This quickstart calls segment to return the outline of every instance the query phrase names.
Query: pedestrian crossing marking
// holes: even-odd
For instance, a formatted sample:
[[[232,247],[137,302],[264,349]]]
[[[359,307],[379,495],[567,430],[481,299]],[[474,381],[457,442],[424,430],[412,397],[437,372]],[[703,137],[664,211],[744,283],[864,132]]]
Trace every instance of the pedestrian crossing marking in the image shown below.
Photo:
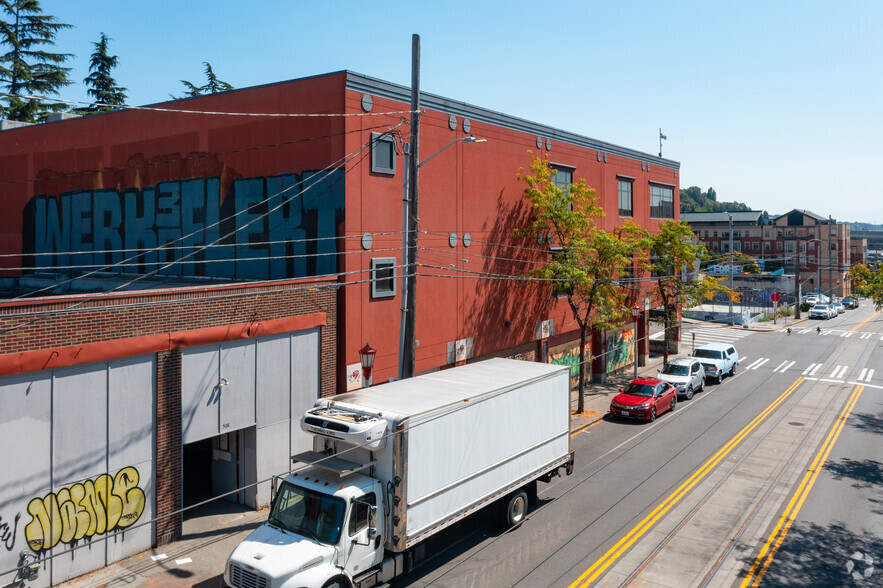
[[[872,335],[872,333],[865,333],[860,336],[860,339],[870,339],[870,338]]]
[[[755,361],[755,362],[748,366],[746,369],[752,370],[756,370],[771,360],[768,358],[760,358],[756,360]]]
[[[813,363],[803,371],[802,375],[809,376],[814,376],[816,372],[822,365],[821,363]]]
[[[844,376],[848,366],[844,365],[837,365],[831,373],[829,377],[832,378],[840,378]]]
[[[793,361],[790,361],[790,363],[786,360],[772,371],[776,372],[783,373],[790,368],[797,362]]]

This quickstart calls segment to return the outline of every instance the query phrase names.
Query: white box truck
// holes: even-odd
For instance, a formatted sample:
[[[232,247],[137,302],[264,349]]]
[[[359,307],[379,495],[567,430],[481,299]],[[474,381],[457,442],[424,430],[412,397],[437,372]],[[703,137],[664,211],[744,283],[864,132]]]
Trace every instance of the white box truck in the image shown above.
[[[275,490],[268,521],[249,535],[229,556],[223,579],[233,588],[362,587],[378,586],[408,571],[428,554],[425,539],[484,507],[496,504],[503,524],[517,527],[525,518],[529,503],[536,499],[537,481],[548,482],[563,469],[570,475],[575,457],[570,448],[570,396],[568,367],[505,359],[493,359],[318,400],[301,419],[301,428],[314,436],[312,451],[293,456],[291,460],[309,465],[285,476]]]

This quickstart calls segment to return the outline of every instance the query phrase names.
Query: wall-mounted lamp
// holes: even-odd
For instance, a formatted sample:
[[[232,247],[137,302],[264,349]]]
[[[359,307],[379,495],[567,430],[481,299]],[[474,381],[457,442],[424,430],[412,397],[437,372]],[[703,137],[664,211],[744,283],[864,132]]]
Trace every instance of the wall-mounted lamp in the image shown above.
[[[376,353],[375,349],[371,347],[369,343],[366,344],[359,352],[363,377],[365,381],[365,388],[369,387]]]

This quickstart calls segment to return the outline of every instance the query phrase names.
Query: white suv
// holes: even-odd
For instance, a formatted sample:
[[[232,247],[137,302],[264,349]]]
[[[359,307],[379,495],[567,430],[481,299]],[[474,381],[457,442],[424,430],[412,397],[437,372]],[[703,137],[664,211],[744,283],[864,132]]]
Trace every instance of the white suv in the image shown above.
[[[706,377],[714,378],[719,384],[725,375],[735,375],[735,369],[739,362],[739,357],[735,347],[729,344],[719,343],[709,343],[696,348],[692,354],[693,358],[698,359],[705,371]]]
[[[662,370],[656,375],[656,379],[670,383],[674,385],[679,396],[683,396],[687,399],[692,399],[694,392],[699,392],[704,390],[705,382],[705,371],[698,359],[690,358],[679,358],[673,360],[666,364]]]

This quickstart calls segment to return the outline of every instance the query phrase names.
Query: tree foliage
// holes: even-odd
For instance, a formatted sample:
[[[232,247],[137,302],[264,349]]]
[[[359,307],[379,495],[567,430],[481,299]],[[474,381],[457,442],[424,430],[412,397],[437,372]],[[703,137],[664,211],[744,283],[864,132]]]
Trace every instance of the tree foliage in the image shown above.
[[[94,49],[90,61],[90,74],[84,80],[84,84],[89,87],[88,92],[97,104],[78,110],[78,112],[88,113],[111,111],[116,109],[103,105],[124,105],[126,100],[125,88],[118,86],[116,81],[113,77],[111,71],[118,63],[118,56],[108,54],[108,44],[111,39],[102,32],[98,41],[93,43]]]
[[[735,300],[739,296],[722,283],[724,279],[695,274],[693,270],[703,261],[708,258],[708,252],[703,243],[695,239],[691,227],[685,222],[666,220],[660,224],[658,232],[647,237],[646,241],[649,255],[646,260],[652,279],[655,283],[656,298],[663,308],[664,338],[666,361],[671,331],[677,319],[677,307],[691,307],[713,298],[718,292],[723,293]]]
[[[68,106],[58,103],[46,103],[36,98],[23,98],[20,96],[43,96],[57,94],[59,89],[72,83],[68,76],[70,69],[62,66],[72,55],[64,53],[56,53],[49,50],[55,45],[54,40],[58,31],[72,26],[57,21],[55,17],[43,14],[38,0],[0,0],[0,10],[6,18],[0,21],[0,42],[7,50],[0,58],[0,83],[10,95],[6,96],[2,112],[3,117],[10,120],[29,122],[43,121],[50,113],[66,110]]]
[[[229,91],[235,89],[232,85],[219,79],[208,62],[203,62],[207,80],[206,84],[199,86],[185,80],[180,81],[185,87],[185,92],[183,96],[179,97],[171,96],[175,99],[189,98]]]
[[[748,211],[753,210],[748,205],[737,202],[717,202],[717,196],[716,192],[713,188],[709,188],[707,192],[702,192],[700,188],[695,186],[680,189],[680,210],[682,213],[689,212],[726,212]]]
[[[861,264],[850,267],[849,276],[853,282],[853,286],[856,292],[861,296],[872,300],[877,310],[883,309],[883,268],[879,265],[873,267]]]
[[[554,182],[555,171],[546,159],[535,157],[530,165],[530,173],[519,170],[518,178],[527,184],[523,194],[532,203],[530,226],[515,231],[515,236],[532,238],[544,234],[551,234],[552,242],[557,249],[549,262],[529,272],[531,276],[542,281],[550,293],[566,297],[573,316],[580,329],[579,392],[578,410],[582,411],[584,407],[583,391],[585,382],[586,364],[585,350],[588,330],[598,328],[607,328],[619,324],[629,313],[625,303],[628,291],[616,281],[632,263],[632,256],[641,243],[643,229],[629,222],[612,232],[603,231],[598,222],[604,215],[595,192],[583,178],[563,189]]]

